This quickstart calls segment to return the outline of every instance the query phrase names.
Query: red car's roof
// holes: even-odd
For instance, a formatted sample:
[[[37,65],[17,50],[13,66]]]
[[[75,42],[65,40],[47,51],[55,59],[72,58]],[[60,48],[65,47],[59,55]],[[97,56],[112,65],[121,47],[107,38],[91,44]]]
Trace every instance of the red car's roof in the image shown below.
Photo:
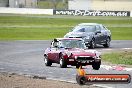
[[[55,38],[58,40],[83,40],[80,38]]]

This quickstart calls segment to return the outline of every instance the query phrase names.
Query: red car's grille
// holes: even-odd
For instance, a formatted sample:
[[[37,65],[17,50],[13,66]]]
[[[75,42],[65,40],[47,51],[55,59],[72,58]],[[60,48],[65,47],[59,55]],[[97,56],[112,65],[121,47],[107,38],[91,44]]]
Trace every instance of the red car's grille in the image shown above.
[[[92,57],[77,57],[77,59],[75,60],[80,61],[85,61],[94,60],[94,58]]]

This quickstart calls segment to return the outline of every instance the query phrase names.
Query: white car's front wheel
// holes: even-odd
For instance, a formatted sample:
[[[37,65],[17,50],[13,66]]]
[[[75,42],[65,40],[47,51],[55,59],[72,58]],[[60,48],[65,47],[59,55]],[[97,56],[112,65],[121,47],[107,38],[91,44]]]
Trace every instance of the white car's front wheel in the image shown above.
[[[106,44],[102,45],[106,48],[109,48],[110,46],[110,38],[107,38],[106,43]]]
[[[93,49],[95,48],[95,41],[96,40],[92,39],[90,45],[91,46],[88,48]]]

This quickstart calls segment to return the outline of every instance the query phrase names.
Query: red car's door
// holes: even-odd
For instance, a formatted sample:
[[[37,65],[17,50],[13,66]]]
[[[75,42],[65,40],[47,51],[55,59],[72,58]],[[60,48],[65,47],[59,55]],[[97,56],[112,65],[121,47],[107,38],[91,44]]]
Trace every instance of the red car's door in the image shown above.
[[[59,52],[58,48],[51,48],[50,52],[48,54],[48,58],[54,62],[58,62],[59,58]]]

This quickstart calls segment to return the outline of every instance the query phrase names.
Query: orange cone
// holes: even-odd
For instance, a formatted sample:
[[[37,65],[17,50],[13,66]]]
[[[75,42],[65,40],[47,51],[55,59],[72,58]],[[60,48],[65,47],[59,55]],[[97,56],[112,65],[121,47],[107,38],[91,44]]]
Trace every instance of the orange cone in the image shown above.
[[[83,67],[80,66],[78,70],[78,74],[81,76],[84,76],[86,73],[84,69],[80,69]]]

